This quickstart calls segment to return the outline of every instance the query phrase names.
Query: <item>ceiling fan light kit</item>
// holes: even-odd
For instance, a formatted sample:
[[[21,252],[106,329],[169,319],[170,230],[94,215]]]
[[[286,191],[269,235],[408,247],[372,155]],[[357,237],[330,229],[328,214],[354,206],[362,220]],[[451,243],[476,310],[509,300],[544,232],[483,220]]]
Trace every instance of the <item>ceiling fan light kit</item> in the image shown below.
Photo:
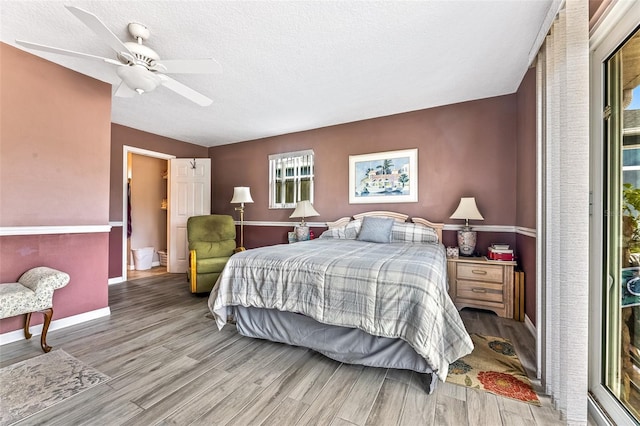
[[[129,23],[127,28],[130,34],[137,42],[123,42],[95,15],[82,9],[72,6],[64,6],[116,52],[117,60],[19,40],[15,42],[30,49],[100,61],[117,66],[116,73],[122,81],[114,94],[120,97],[128,97],[153,91],[161,85],[201,106],[207,106],[213,103],[211,99],[168,76],[167,73],[189,73],[193,74],[210,73],[221,73],[221,66],[213,59],[167,60],[165,65],[158,54],[152,49],[141,43],[150,37],[150,31],[145,25],[134,22]]]
[[[158,87],[161,83],[160,77],[153,73],[151,73],[144,66],[135,64],[136,65],[125,66],[117,68],[116,72],[126,85],[140,94],[152,91]]]

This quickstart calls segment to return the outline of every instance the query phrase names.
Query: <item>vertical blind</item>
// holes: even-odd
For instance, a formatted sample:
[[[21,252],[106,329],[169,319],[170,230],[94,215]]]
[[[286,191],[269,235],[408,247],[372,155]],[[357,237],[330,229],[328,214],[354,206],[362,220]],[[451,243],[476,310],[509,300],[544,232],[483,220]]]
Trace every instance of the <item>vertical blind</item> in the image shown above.
[[[563,414],[568,424],[587,424],[588,372],[589,248],[589,53],[588,2],[580,0],[567,0],[555,19],[536,59],[539,142],[542,148],[542,195],[543,213],[541,233],[543,237],[541,283],[542,317],[537,325],[542,327],[542,379],[545,390],[552,398],[555,405]]]

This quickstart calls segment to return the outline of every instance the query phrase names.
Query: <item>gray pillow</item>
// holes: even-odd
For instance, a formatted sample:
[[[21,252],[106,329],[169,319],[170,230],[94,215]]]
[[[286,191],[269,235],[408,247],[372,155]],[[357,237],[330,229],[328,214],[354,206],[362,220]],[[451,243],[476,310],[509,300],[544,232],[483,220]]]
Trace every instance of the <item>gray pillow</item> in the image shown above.
[[[395,219],[391,218],[364,217],[360,231],[357,238],[358,240],[379,243],[390,243],[391,239],[391,233]]]

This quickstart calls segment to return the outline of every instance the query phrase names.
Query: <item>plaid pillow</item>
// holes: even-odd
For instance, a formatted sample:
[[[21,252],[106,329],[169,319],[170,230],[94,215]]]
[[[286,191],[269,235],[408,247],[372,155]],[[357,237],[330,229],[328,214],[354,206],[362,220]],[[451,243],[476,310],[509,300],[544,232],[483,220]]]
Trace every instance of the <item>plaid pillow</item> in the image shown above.
[[[357,219],[349,222],[345,227],[344,234],[345,232],[345,239],[349,239],[354,240],[356,239],[361,229],[362,224],[362,220],[361,219]]]
[[[438,237],[435,230],[422,224],[412,223],[401,223],[396,221],[393,226],[391,234],[391,242],[405,242],[428,243],[438,243]]]
[[[344,227],[340,227],[338,228],[333,228],[325,230],[319,237],[321,239],[344,239]]]
[[[357,238],[362,224],[362,220],[359,219],[351,221],[347,224],[341,227],[329,229],[325,231],[321,234],[319,238],[347,239],[353,240]]]

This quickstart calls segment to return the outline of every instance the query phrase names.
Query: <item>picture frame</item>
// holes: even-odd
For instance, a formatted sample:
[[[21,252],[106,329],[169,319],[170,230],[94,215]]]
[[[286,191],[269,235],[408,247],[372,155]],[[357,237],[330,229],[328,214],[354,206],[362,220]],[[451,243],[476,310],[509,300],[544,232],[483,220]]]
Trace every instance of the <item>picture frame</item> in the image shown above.
[[[393,203],[418,202],[418,149],[399,150],[349,156],[349,204],[377,203]]]

